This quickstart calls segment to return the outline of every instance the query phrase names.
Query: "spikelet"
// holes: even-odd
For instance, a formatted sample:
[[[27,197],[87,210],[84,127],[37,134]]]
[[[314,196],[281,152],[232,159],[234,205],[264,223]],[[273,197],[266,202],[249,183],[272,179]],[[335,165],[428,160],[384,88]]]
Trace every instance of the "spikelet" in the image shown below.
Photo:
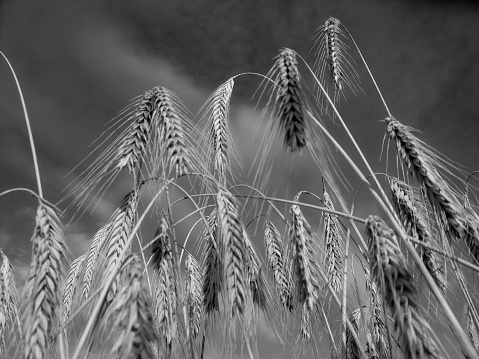
[[[384,120],[387,122],[387,132],[391,140],[395,142],[399,156],[403,161],[411,176],[415,177],[419,183],[422,189],[427,196],[431,205],[440,221],[443,228],[454,237],[458,238],[462,237],[465,228],[464,220],[462,217],[463,212],[455,194],[440,175],[434,165],[439,163],[426,148],[424,144],[413,135],[410,128],[402,124],[393,117],[389,117]]]
[[[366,232],[369,243],[369,260],[373,276],[385,303],[391,312],[391,316],[395,324],[396,333],[400,345],[403,350],[406,359],[411,359],[427,357],[432,358],[441,358],[436,343],[432,340],[428,323],[420,314],[421,309],[416,299],[416,289],[412,278],[398,244],[395,233],[377,216],[369,216],[366,222]]]
[[[103,273],[103,280],[106,281],[118,263],[123,261],[129,251],[126,245],[132,229],[136,220],[136,216],[139,197],[139,189],[134,189],[124,197],[118,209],[112,215],[108,223],[108,232],[106,235],[105,243],[106,247],[106,259],[105,270]],[[111,301],[117,290],[118,283],[116,278],[112,283],[108,293],[107,300],[109,302]]]
[[[289,281],[288,280],[288,273],[287,258],[285,255],[284,245],[280,233],[271,221],[267,221],[266,225],[264,238],[265,242],[266,257],[268,261],[269,266],[272,271],[275,282],[276,291],[279,297],[282,307],[292,312],[293,307],[291,290]]]
[[[308,310],[311,311],[319,298],[319,286],[317,280],[319,276],[317,272],[317,265],[315,261],[312,245],[311,229],[308,223],[302,213],[299,206],[293,205],[291,208],[292,217],[291,234],[291,240],[293,251],[293,261],[295,282],[298,301],[301,304],[306,304]]]
[[[355,68],[356,64],[352,57],[348,53],[348,46],[345,42],[350,40],[347,32],[342,28],[343,26],[337,18],[329,17],[324,24],[315,29],[313,38],[314,42],[313,49],[315,48],[315,58],[314,71],[316,75],[322,83],[328,82],[332,82],[334,86],[334,90],[333,99],[334,103],[338,102],[341,95],[346,87],[349,87],[355,94],[360,87],[359,82],[359,76]],[[322,94],[317,97],[322,97]]]
[[[18,302],[18,296],[13,271],[13,266],[1,249],[0,250],[0,358],[5,352],[5,335],[8,331],[14,332],[15,325],[20,332],[20,324]]]
[[[328,280],[335,291],[338,292],[342,289],[342,281],[343,259],[340,226],[337,216],[328,212],[323,212],[322,216],[323,218],[323,237],[325,244],[325,251],[324,255],[328,277]],[[334,211],[333,203],[325,187],[323,193],[325,207]]]
[[[152,359],[156,358],[151,345],[156,339],[152,312],[146,285],[143,276],[143,267],[139,258],[135,255],[131,256],[131,262],[126,269],[125,280],[106,313],[106,318],[113,318],[113,326],[109,334],[116,337],[111,350],[111,357],[147,359]]]
[[[22,317],[25,343],[24,348],[24,358],[29,359],[39,359],[46,358],[51,331],[58,318],[57,308],[61,308],[60,285],[63,273],[63,264],[66,249],[59,219],[54,209],[45,203],[40,202],[37,212],[35,229],[32,238],[32,261],[24,290],[23,303],[24,311]]]
[[[229,192],[220,188],[216,196],[217,220],[217,237],[221,247],[224,261],[223,266],[223,280],[225,287],[226,314],[230,319],[243,313],[248,294],[246,286],[245,253],[242,224],[239,215],[239,207],[235,197]]]
[[[203,308],[203,298],[201,284],[201,274],[199,264],[194,257],[189,254],[187,254],[185,262],[186,274],[186,293],[187,307],[189,322],[190,334],[193,339],[196,339],[199,333]]]
[[[394,178],[388,177],[392,195],[393,205],[407,232],[414,237],[428,245],[433,245],[432,236],[425,219],[414,203],[418,203],[411,188],[404,183]],[[446,282],[444,275],[444,268],[438,257],[431,249],[421,247],[422,259],[429,273],[430,273],[439,289],[445,294]]]
[[[152,251],[151,264],[153,268],[155,281],[155,288],[153,300],[155,319],[157,330],[165,346],[166,352],[171,352],[172,343],[177,334],[178,310],[178,297],[177,288],[173,265],[173,256],[171,246],[171,233],[166,219],[163,217],[161,222],[155,234],[155,241],[152,246]]]

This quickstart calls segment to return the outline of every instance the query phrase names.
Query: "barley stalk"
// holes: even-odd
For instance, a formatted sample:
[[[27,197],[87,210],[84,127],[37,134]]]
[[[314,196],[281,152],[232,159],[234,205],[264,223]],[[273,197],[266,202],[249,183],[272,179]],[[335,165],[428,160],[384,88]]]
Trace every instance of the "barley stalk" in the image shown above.
[[[366,232],[369,242],[369,260],[371,264],[372,273],[385,303],[391,311],[391,315],[394,321],[397,336],[406,359],[413,358],[441,358],[436,344],[430,336],[430,328],[427,322],[420,314],[420,308],[416,298],[416,290],[412,278],[398,244],[395,233],[377,216],[369,216],[366,222]]]

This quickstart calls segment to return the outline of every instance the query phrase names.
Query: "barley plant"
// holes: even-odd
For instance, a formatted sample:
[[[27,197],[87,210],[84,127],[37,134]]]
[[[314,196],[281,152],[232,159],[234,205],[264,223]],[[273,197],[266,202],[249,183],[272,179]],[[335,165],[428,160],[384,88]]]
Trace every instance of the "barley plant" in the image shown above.
[[[416,131],[391,113],[351,33],[338,19],[329,18],[314,31],[310,60],[288,48],[280,49],[267,74],[241,73],[218,85],[195,116],[190,113],[177,94],[160,85],[146,91],[129,103],[99,140],[100,144],[86,160],[86,169],[70,184],[62,201],[54,205],[44,197],[30,130],[38,190],[10,189],[0,195],[22,190],[32,194],[39,203],[31,241],[31,265],[20,297],[17,293],[12,264],[0,248],[0,356],[19,358],[158,358],[259,357],[258,332],[267,330],[274,334],[286,357],[377,358],[478,358],[477,266],[479,259],[479,208],[468,173],[422,141]],[[359,68],[373,80],[385,113],[383,119],[370,119],[370,126],[383,126],[385,136],[376,140],[383,147],[382,168],[372,169],[339,111],[346,97],[361,93]],[[262,109],[257,122],[265,129],[255,162],[245,170],[230,131],[230,106],[235,84],[245,76],[257,77],[256,107]],[[73,259],[62,231],[65,224],[87,214],[120,178],[131,185],[108,220],[98,227],[83,254]],[[293,160],[306,153],[317,176],[317,190],[281,193],[273,175],[273,167],[284,158]],[[354,209],[363,206],[353,193],[364,191],[377,212],[360,219]],[[340,142],[328,131],[333,121],[347,134]],[[338,162],[356,175],[346,179]]]

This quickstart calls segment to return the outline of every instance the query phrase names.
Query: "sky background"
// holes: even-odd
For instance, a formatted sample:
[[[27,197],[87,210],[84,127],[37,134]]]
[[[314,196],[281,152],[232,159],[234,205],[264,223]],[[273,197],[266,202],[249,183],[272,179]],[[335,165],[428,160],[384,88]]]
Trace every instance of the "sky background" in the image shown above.
[[[315,60],[310,52],[312,31],[330,16],[340,19],[354,37],[371,69],[394,116],[404,123],[422,131],[421,139],[471,171],[479,169],[479,124],[477,113],[479,94],[479,8],[474,1],[386,1],[382,0],[342,1],[205,0],[185,1],[0,1],[0,49],[12,63],[21,84],[34,135],[45,197],[54,204],[63,197],[62,191],[75,176],[64,176],[89,153],[88,145],[104,130],[104,125],[134,97],[155,86],[164,86],[176,93],[192,113],[196,113],[212,91],[231,76],[246,71],[267,73],[280,48],[287,47],[294,49],[312,64]],[[0,62],[0,192],[15,187],[36,188],[32,159],[21,105],[15,83],[3,58]],[[379,161],[385,126],[381,121],[387,115],[363,67],[358,66],[365,94],[349,95],[339,110],[376,172],[384,171],[385,165]],[[30,257],[30,239],[34,226],[36,202],[29,194],[14,193],[0,198],[0,246],[15,266],[18,284],[21,289]],[[232,102],[231,125],[234,140],[247,169],[257,151],[252,130],[258,118],[251,96],[259,85],[259,80],[245,77],[236,81]],[[127,190],[120,183],[111,190],[93,213],[66,227],[67,243],[74,256],[79,255],[96,229],[108,219]],[[313,171],[306,155],[299,158],[294,171],[287,172],[297,187],[321,193],[320,175]],[[265,359],[279,353],[271,348],[276,344],[266,338],[263,347]],[[364,218],[375,208],[368,201],[356,213]],[[360,181],[346,170],[346,174],[355,188]],[[352,56],[359,62],[357,54],[351,50]]]

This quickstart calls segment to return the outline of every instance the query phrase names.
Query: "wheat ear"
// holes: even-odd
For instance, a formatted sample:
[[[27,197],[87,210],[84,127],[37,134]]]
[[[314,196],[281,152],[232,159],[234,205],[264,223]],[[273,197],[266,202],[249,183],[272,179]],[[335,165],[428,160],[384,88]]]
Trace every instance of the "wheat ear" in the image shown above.
[[[47,349],[50,342],[50,334],[57,319],[57,309],[60,305],[60,285],[63,273],[63,263],[66,249],[59,219],[54,209],[41,201],[37,211],[35,228],[32,239],[32,260],[30,270],[24,290],[24,303],[23,323],[25,343],[23,356],[27,359],[41,359],[47,357]]]
[[[433,245],[431,233],[423,216],[418,210],[415,204],[417,202],[411,189],[408,190],[408,186],[404,183],[398,180],[389,177],[388,180],[389,181],[392,195],[392,201],[396,211],[400,218],[405,228],[413,237],[417,237],[421,241],[429,245]],[[425,247],[421,249],[423,261],[428,271],[433,278],[436,284],[443,294],[445,293],[446,283],[444,276],[444,268],[438,259],[437,254]]]
[[[18,300],[18,296],[14,278],[13,267],[7,256],[6,256],[0,248],[0,357],[5,353],[5,338],[6,330],[9,326],[11,332],[15,331],[14,326],[17,325],[19,331],[21,331],[19,315]]]
[[[417,179],[441,222],[442,226],[448,233],[452,233],[456,238],[460,238],[464,232],[464,221],[461,217],[462,211],[461,207],[458,202],[455,195],[437,171],[433,165],[437,162],[423,144],[412,134],[411,129],[401,123],[393,117],[388,117],[384,120],[387,122],[387,132],[389,136],[396,144],[397,150],[408,170],[411,175]]]
[[[420,313],[420,308],[416,298],[416,290],[413,280],[400,249],[394,231],[387,227],[383,220],[376,216],[369,216],[366,222],[366,232],[368,240],[369,258],[373,276],[385,303],[391,311],[391,315],[394,321],[398,339],[406,359],[435,358],[440,358],[439,350],[430,335],[431,330],[427,322]]]
[[[106,313],[106,318],[114,318],[112,332],[116,336],[111,351],[111,355],[117,356],[123,358],[146,358],[153,359],[156,357],[153,352],[151,344],[156,340],[153,319],[149,297],[143,274],[143,267],[140,260],[137,256],[133,255],[124,261],[131,263],[124,270],[126,273],[125,280],[108,309]]]

